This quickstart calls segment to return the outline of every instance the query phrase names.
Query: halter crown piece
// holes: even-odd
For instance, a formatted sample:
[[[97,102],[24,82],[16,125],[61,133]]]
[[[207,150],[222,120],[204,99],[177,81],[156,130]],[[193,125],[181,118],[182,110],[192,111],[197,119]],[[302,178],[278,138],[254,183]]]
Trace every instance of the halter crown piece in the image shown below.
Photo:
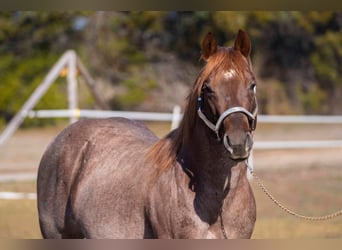
[[[221,139],[219,135],[219,130],[225,118],[226,118],[233,113],[239,113],[237,112],[243,113],[247,116],[250,122],[251,129],[254,131],[256,126],[256,118],[258,109],[257,105],[256,107],[253,112],[254,113],[250,113],[249,111],[242,107],[238,106],[232,107],[223,112],[220,116],[215,125],[205,116],[201,109],[202,103],[202,98],[200,95],[197,100],[198,102],[198,109],[197,111],[198,115],[207,126],[213,131],[214,131],[217,136],[217,138],[220,142]]]

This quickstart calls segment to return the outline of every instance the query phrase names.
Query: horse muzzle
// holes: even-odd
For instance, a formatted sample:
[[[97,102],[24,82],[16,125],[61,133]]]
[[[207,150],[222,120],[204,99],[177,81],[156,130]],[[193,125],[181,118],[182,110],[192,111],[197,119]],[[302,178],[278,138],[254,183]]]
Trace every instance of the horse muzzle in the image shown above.
[[[234,136],[234,134],[231,134],[230,136],[226,133],[224,134],[223,139],[223,143],[225,147],[230,154],[230,158],[234,160],[244,160],[248,158],[253,145],[253,141],[252,136],[250,132],[246,132],[248,133],[244,133],[244,136],[238,135],[240,136]],[[239,138],[238,140],[235,138]],[[242,140],[240,139],[243,138]]]
[[[253,141],[252,134],[256,127],[256,120],[258,108],[257,104],[252,114],[243,107],[237,106],[228,109],[221,114],[219,118],[215,124],[210,121],[201,110],[202,102],[202,98],[198,96],[198,108],[197,112],[199,117],[204,123],[207,127],[214,131],[217,137],[218,141],[223,141],[224,146],[230,154],[230,158],[234,160],[244,160],[248,158],[253,145]],[[220,129],[225,119],[235,113],[240,113],[244,114],[247,118],[249,125],[249,131],[238,130],[232,131],[228,134],[226,131],[223,137],[220,136]]]

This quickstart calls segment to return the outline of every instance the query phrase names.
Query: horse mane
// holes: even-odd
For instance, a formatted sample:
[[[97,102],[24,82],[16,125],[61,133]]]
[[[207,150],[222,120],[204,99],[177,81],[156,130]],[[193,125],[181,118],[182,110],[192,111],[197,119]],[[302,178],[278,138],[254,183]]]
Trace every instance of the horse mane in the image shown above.
[[[201,93],[204,81],[213,73],[215,73],[218,69],[223,67],[226,68],[232,65],[232,60],[227,60],[228,58],[232,59],[230,51],[234,51],[230,48],[220,47],[216,53],[207,60],[206,64],[200,72],[190,93],[187,98],[187,103],[182,120],[178,128],[172,131],[163,138],[158,141],[150,147],[147,153],[147,160],[156,166],[158,173],[163,172],[173,166],[177,159],[177,154],[182,146],[191,139],[191,133],[196,125],[197,107],[197,100]]]

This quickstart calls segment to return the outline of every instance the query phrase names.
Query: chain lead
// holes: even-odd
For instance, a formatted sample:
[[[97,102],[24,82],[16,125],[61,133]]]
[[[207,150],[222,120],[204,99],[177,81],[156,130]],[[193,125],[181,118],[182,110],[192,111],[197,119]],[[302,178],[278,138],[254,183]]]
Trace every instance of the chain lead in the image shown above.
[[[247,167],[251,174],[254,178],[257,184],[266,195],[279,207],[286,212],[298,218],[313,221],[320,221],[332,219],[334,218],[342,215],[342,210],[340,210],[330,214],[322,216],[305,216],[297,213],[289,209],[283,205],[273,197],[273,196],[266,188],[255,173],[250,165],[247,160]]]
[[[223,221],[222,212],[222,208],[221,206],[220,213],[220,217],[221,231],[223,235],[224,239],[228,239],[227,233],[226,233]]]

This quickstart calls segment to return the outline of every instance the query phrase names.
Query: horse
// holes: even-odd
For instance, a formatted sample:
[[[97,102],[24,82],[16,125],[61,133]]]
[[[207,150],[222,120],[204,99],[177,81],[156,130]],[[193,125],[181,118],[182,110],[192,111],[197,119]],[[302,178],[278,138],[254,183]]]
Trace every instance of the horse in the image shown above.
[[[185,239],[205,238],[214,239],[251,238],[256,218],[256,206],[254,196],[247,177],[247,161],[252,148],[257,116],[256,81],[252,68],[250,56],[251,44],[249,37],[245,31],[239,30],[232,47],[218,46],[215,38],[210,31],[201,42],[201,58],[205,62],[190,92],[179,127],[160,139],[142,123],[124,118],[82,119],[68,126],[48,146],[39,164],[37,180],[37,201],[41,233],[44,238],[59,238],[136,239],[140,238]]]

